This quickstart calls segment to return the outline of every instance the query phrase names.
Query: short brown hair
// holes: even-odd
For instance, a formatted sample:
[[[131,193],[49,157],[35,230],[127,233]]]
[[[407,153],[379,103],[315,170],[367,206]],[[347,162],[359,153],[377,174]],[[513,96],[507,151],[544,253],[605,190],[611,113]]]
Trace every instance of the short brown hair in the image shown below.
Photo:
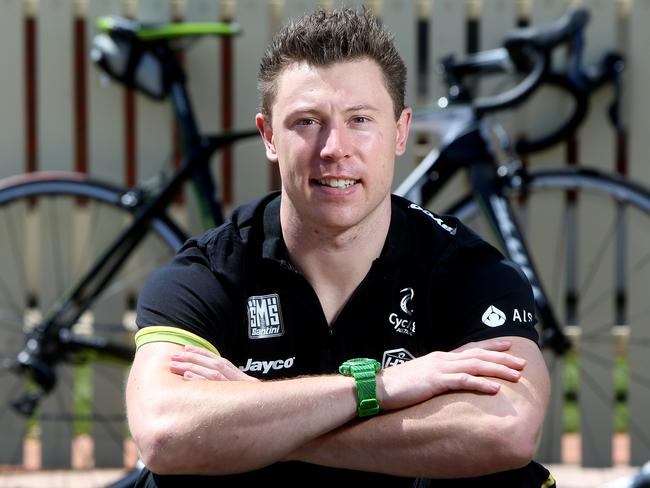
[[[319,8],[312,13],[287,23],[272,40],[261,61],[258,79],[258,87],[260,92],[262,113],[270,116],[270,109],[277,93],[276,79],[288,65],[300,62],[305,62],[313,66],[325,66],[335,63],[368,58],[377,62],[382,71],[386,88],[392,98],[395,116],[399,117],[404,107],[404,98],[406,78],[406,67],[393,42],[393,35],[382,28],[381,23],[364,7],[358,10],[350,8],[340,8],[330,11]]]

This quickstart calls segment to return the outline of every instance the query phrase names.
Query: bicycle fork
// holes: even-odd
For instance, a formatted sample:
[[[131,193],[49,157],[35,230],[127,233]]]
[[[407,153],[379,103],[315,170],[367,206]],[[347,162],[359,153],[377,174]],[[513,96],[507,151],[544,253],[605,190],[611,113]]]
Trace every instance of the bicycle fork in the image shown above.
[[[559,323],[551,306],[527,247],[525,239],[508,200],[503,193],[505,178],[499,177],[495,164],[491,161],[476,161],[468,166],[468,172],[474,196],[506,253],[509,258],[519,266],[529,281],[532,289],[536,306],[537,315],[542,327],[542,347],[549,347],[558,354],[563,354],[571,348],[570,341],[561,329]]]

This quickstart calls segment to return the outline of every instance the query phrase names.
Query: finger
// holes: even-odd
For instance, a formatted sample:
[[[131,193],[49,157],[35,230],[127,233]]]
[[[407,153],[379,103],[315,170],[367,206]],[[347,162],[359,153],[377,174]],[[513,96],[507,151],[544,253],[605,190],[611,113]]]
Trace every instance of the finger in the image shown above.
[[[501,364],[489,361],[485,361],[475,358],[449,363],[448,367],[451,374],[455,373],[468,374],[474,376],[479,376],[497,378],[512,382],[517,382],[521,377],[521,373],[518,369],[513,369]]]
[[[228,380],[228,378],[219,371],[215,369],[203,367],[203,366],[192,363],[171,361],[170,364],[170,372],[183,376],[188,372],[198,375],[208,380],[221,381]]]
[[[205,348],[189,345],[185,345],[183,350],[190,352],[202,355],[213,359],[221,356]]]
[[[449,390],[462,391],[472,391],[490,394],[496,394],[500,388],[500,384],[485,378],[479,377],[464,373],[459,373],[451,375],[446,375],[445,384]]]
[[[183,376],[184,379],[192,381],[195,380],[206,380],[208,379],[204,377],[194,373],[190,371],[186,371]]]
[[[526,359],[507,353],[482,349],[469,349],[458,353],[450,353],[452,356],[452,360],[460,360],[473,358],[505,365],[511,368],[520,370],[524,368],[526,364]]]

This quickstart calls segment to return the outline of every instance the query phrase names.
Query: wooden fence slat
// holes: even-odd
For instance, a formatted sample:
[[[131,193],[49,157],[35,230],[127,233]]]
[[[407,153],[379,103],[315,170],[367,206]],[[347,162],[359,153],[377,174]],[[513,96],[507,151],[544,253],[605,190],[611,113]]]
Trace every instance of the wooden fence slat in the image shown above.
[[[25,123],[23,106],[24,102],[24,59],[23,55],[24,27],[23,1],[19,0],[4,2],[0,19],[0,66],[4,67],[0,84],[0,145],[3,149],[3,157],[0,166],[0,178],[22,172],[25,167],[24,151],[25,147],[24,127]],[[0,235],[0,282],[2,289],[0,296],[0,310],[16,315],[14,323],[5,323],[0,326],[0,342],[3,350],[13,351],[22,346],[23,338],[20,333],[22,314],[22,306],[25,294],[23,261],[16,244],[16,236],[23,236],[24,208],[10,215],[3,211],[0,222],[6,229],[11,229],[15,232]],[[2,403],[3,413],[0,417],[0,432],[2,432],[2,448],[0,448],[0,464],[20,465],[23,461],[22,439],[24,438],[26,425],[25,419],[9,408],[8,401],[16,399],[3,394]],[[10,375],[0,375],[0,391],[20,393],[24,387],[24,382]]]
[[[563,390],[564,360],[548,352],[545,355],[551,379],[551,397],[553,401],[548,408],[537,458],[543,462],[561,462],[562,439],[564,431],[563,414]],[[553,127],[559,115],[566,112],[561,102],[555,100],[553,91],[541,89],[541,95],[536,95],[523,106],[518,118],[522,134],[528,134],[533,138],[544,133],[549,127]],[[547,225],[552,222],[566,222],[570,216],[563,201],[559,201],[559,207],[555,211],[556,218],[547,219],[540,215],[544,207],[529,208],[529,222],[546,222],[547,226],[530,226],[528,230],[530,234],[529,243],[546,242],[557,242],[557,233],[566,230]],[[563,14],[567,5],[566,0],[532,0],[530,8],[529,21],[530,25],[536,25],[555,20]],[[565,162],[565,148],[563,143],[554,147],[527,157],[527,161],[533,169],[545,165],[558,166]],[[551,264],[557,257],[536,249],[539,254],[539,260],[536,264],[540,272],[555,269]],[[564,322],[563,296],[558,296],[556,302],[556,312],[560,321]],[[560,277],[560,290],[566,290],[566,268]],[[552,240],[547,240],[550,236],[554,236]]]
[[[223,116],[223,104],[221,99],[223,74],[222,69],[222,51],[225,40],[210,37],[200,39],[196,44],[189,47],[185,52],[185,67],[187,75],[187,84],[190,95],[193,100],[193,107],[197,116],[199,128],[204,132],[215,133],[222,130]],[[182,204],[174,206],[174,214],[178,219],[182,211],[182,220],[191,234],[198,234],[205,231],[200,220],[194,191],[188,183]],[[187,4],[185,19],[189,21],[217,21],[221,19],[221,14],[218,2],[207,0],[190,0]],[[221,177],[222,153],[217,153],[213,158],[211,166],[220,194],[222,190],[221,186],[223,182]],[[238,35],[231,42],[237,43]]]
[[[648,283],[650,283],[650,266],[648,262],[650,255],[650,233],[647,216],[638,214],[638,212],[627,212],[626,223],[630,230],[626,265],[629,275],[627,294],[630,310],[635,312],[628,314],[628,323],[630,330],[627,352],[628,364],[628,430],[630,437],[630,464],[637,466],[645,464],[650,458],[650,423],[647,416],[650,411],[650,382],[648,372],[650,372],[650,357],[647,348],[650,343],[650,330],[648,319],[650,308],[648,304]]]
[[[607,467],[612,465],[612,443],[614,416],[614,385],[613,381],[614,361],[614,348],[613,335],[606,335],[595,344],[589,343],[589,353],[598,355],[598,362],[578,352],[581,378],[579,397],[582,440],[582,466]],[[613,300],[600,300],[596,311],[587,312],[587,308],[608,290],[615,289],[615,248],[609,248],[606,253],[598,256],[586,254],[589,249],[593,252],[593,242],[601,242],[616,216],[616,209],[611,207],[612,202],[597,202],[602,212],[594,219],[594,207],[587,195],[580,195],[578,202],[578,222],[581,232],[579,236],[579,282],[584,283],[592,269],[598,268],[598,277],[579,289],[579,310],[589,315],[578,318],[582,336],[594,335],[606,324],[612,324],[615,313]],[[577,135],[579,156],[577,162],[611,171],[615,169],[615,133],[606,117],[606,111],[601,109],[609,105],[614,90],[605,89],[590,98],[593,109]],[[604,52],[611,50],[616,46],[617,11],[615,3],[593,0],[584,3],[591,11],[590,22],[586,30],[585,63],[593,63],[600,60]],[[597,379],[596,384],[588,381],[588,377]]]
[[[629,26],[629,48],[626,66],[626,89],[629,94],[629,132],[630,176],[634,180],[650,186],[650,162],[647,157],[650,152],[650,139],[647,135],[647,119],[650,96],[647,89],[650,84],[650,64],[645,62],[650,44],[650,0],[635,0],[632,4]],[[647,420],[650,409],[650,389],[645,378],[636,378],[630,382],[629,399],[629,416],[636,421],[635,429],[631,429],[630,436],[631,464],[638,465],[645,463],[650,457],[650,424]],[[647,313],[629,318],[631,331],[629,357],[631,371],[644,372],[650,371],[647,352],[641,345],[650,343]],[[631,250],[628,265],[632,272],[643,271],[638,269],[640,257],[646,256],[650,247],[650,236],[641,228],[633,229],[630,239]],[[631,310],[646,310],[648,282],[641,279],[631,283],[628,290]],[[644,273],[641,277],[648,275]]]
[[[89,106],[89,169],[93,177],[120,185],[124,185],[124,88],[116,82],[109,82],[107,76],[86,57],[88,61],[87,71]],[[90,385],[84,384],[92,398],[92,419],[91,427],[95,467],[114,467],[123,466],[123,443],[118,440],[124,438],[125,428],[124,422],[116,419],[115,414],[122,414],[124,409],[124,368],[93,362],[90,372]],[[115,215],[116,221],[110,223],[106,213],[97,214],[97,208],[89,203],[75,209],[77,216],[76,238],[86,240],[77,244],[83,247],[87,258],[78,271],[80,273],[86,270],[91,256],[97,256],[108,244],[122,224],[119,215]],[[108,298],[102,298],[93,305],[91,331],[106,338],[106,329],[97,324],[121,324],[125,308],[125,293],[114,293]],[[101,16],[122,14],[122,2],[118,0],[90,0],[86,17],[87,51],[90,52],[94,35],[99,34],[95,20]],[[101,227],[92,224],[96,219],[101,219]]]
[[[235,111],[234,126],[238,129],[255,127],[255,115],[258,109],[257,78],[259,63],[270,37],[269,24],[270,12],[268,3],[251,0],[237,0],[236,5],[235,18],[242,25],[243,35],[234,40],[235,65],[234,69]],[[251,200],[267,192],[269,188],[269,170],[261,138],[238,143],[233,151],[234,195],[234,205]]]
[[[573,224],[564,196],[561,192],[533,194],[534,195],[523,203],[521,225],[525,229],[526,241],[535,260],[535,264],[558,319],[562,322],[566,314],[564,296],[566,285],[566,264],[567,260],[566,249],[560,244]],[[551,379],[551,403],[548,407],[541,440],[536,457],[538,461],[546,463],[562,463],[562,441],[564,430],[564,406],[562,377],[564,370],[564,357],[557,356],[546,349],[544,354]]]
[[[24,150],[25,146],[24,125],[25,127],[24,108],[25,95],[24,88],[24,59],[23,55],[24,21],[23,4],[22,0],[11,0],[3,3],[0,19],[0,66],[4,66],[0,86],[0,109],[4,115],[0,116],[0,145],[3,149],[2,161],[0,165],[0,178],[23,172],[25,168]]]
[[[168,101],[162,102],[153,100],[138,92],[136,96],[136,140],[137,182],[142,182],[155,175],[160,171],[168,169],[172,156],[172,115]],[[139,0],[137,4],[137,20],[144,22],[166,22],[171,20],[171,3],[167,0]]]
[[[113,81],[96,66],[92,62],[89,55],[93,37],[99,32],[96,26],[96,19],[101,16],[110,15],[118,15],[122,13],[121,0],[90,0],[87,17],[87,60],[89,111],[88,117],[89,123],[88,131],[89,143],[89,172],[98,179],[120,185],[124,185],[124,128],[123,85]]]
[[[39,169],[73,170],[74,138],[72,133],[73,115],[72,77],[73,15],[72,3],[62,0],[40,3],[37,15],[37,62],[38,138],[39,142],[38,153]],[[55,241],[41,247],[40,285],[40,306],[43,313],[63,291],[62,285],[69,276],[71,257],[70,235],[72,227],[70,202],[61,203],[38,207],[40,239],[47,239],[46,235],[56,235]],[[57,468],[70,466],[71,459],[72,423],[60,420],[60,414],[72,412],[74,381],[71,367],[63,366],[57,370],[59,387],[42,403],[41,439],[42,467]],[[51,217],[50,210],[58,214],[62,219],[54,223]]]
[[[383,9],[380,13],[383,22],[387,29],[395,35],[395,44],[407,67],[407,82],[405,96],[405,106],[412,106],[417,102],[416,91],[417,72],[416,68],[416,40],[417,14],[415,2],[404,0],[388,0],[383,3]],[[410,135],[405,154],[396,159],[393,189],[410,173],[417,164],[414,145],[416,140]]]
[[[0,310],[9,316],[0,322],[0,351],[12,352],[19,351],[24,345],[23,327],[25,298],[27,294],[25,275],[25,253],[22,245],[25,234],[25,204],[12,206],[12,210],[5,208],[0,211],[0,225],[9,231],[0,234]],[[23,461],[23,441],[26,429],[26,419],[20,416],[9,406],[9,402],[15,400],[25,391],[26,381],[11,374],[1,374],[0,379],[0,392],[2,392],[0,422],[0,432],[2,432],[2,440],[0,448],[0,465],[21,465]],[[3,359],[6,353],[0,353]]]
[[[558,90],[542,88],[539,94],[532,97],[525,105],[522,111],[524,120],[522,122],[526,132],[534,137],[546,134],[548,129],[555,126],[558,119],[566,116],[570,110],[566,105],[566,98],[559,96]],[[530,15],[530,25],[536,25],[554,21],[562,16],[569,4],[569,0],[532,0]],[[563,164],[566,160],[566,143],[561,143],[549,149],[527,156],[528,161],[532,167],[557,166]],[[556,60],[563,59],[565,52],[561,51],[555,56]]]
[[[429,72],[428,76],[429,94],[429,101],[434,104],[439,98],[447,95],[445,85],[438,67],[443,57],[453,54],[460,59],[466,54],[467,19],[464,2],[460,2],[453,0],[433,0],[429,20]],[[435,212],[442,213],[449,204],[465,193],[467,189],[464,172],[456,175],[454,180],[449,183],[436,197],[430,208]],[[429,137],[430,147],[434,147],[438,142],[437,137]],[[414,138],[418,136],[414,134],[410,137]]]
[[[93,362],[91,371],[92,393],[92,434],[94,449],[95,467],[118,467],[124,464],[123,442],[126,426],[123,419],[125,400],[125,367],[118,364]],[[130,334],[121,326],[124,320],[126,293],[122,290],[113,291],[109,289],[101,295],[92,308],[92,333],[114,342],[129,342]],[[90,248],[90,256],[95,260],[123,227],[123,213],[103,208],[100,214],[97,208],[89,203],[85,206],[75,209],[85,217],[85,229],[79,229],[78,234],[88,236],[83,247]],[[125,273],[121,272],[118,278],[123,278]],[[98,226],[94,221],[101,218]],[[91,261],[83,264],[89,266]],[[89,227],[94,230],[88,232]]]

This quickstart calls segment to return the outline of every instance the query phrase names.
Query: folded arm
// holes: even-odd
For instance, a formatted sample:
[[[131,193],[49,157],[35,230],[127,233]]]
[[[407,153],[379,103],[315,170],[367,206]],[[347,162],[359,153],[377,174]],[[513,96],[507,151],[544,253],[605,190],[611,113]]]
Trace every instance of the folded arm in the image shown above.
[[[432,456],[447,443],[455,446],[467,456],[472,457],[472,441],[465,442],[463,429],[478,423],[472,418],[459,419],[456,415],[487,417],[482,401],[492,406],[502,403],[486,401],[507,392],[520,376],[516,371],[532,369],[506,351],[512,346],[512,341],[493,340],[482,343],[480,347],[445,353],[434,353],[383,371],[378,379],[378,394],[383,410],[391,412],[372,419],[351,422],[356,414],[356,393],[353,379],[339,375],[310,377],[264,382],[252,381],[224,358],[213,358],[207,363],[177,346],[163,343],[148,344],[137,352],[126,392],[130,426],[145,462],[154,472],[220,474],[248,471],[282,460],[297,459],[324,465],[419,476],[423,460],[440,476],[445,475],[441,460],[433,457],[421,458],[426,453]],[[452,390],[473,391],[459,396],[446,394]],[[186,381],[202,377],[224,381]],[[491,415],[500,415],[502,411],[498,409]],[[175,354],[170,370],[170,358]]]
[[[449,392],[408,408],[365,420],[349,423],[342,427],[314,439],[290,454],[288,458],[330,466],[428,478],[471,477],[517,468],[526,465],[532,458],[536,450],[548,398],[549,382],[545,364],[536,344],[525,338],[509,337],[513,344],[510,353],[527,360],[519,381],[494,380],[502,384],[497,395],[478,394],[474,392]],[[391,367],[381,373],[388,376]]]

